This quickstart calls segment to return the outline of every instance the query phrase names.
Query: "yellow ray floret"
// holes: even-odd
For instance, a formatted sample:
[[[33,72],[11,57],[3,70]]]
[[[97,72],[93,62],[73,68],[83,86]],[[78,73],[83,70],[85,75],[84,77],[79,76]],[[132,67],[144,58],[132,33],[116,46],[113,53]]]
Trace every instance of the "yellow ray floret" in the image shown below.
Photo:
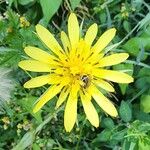
[[[91,46],[93,42],[96,37],[98,30],[97,24],[95,23],[92,25],[91,25],[87,31],[84,39],[86,43],[90,46]]]
[[[113,54],[109,56],[104,57],[101,59],[100,60],[98,65],[95,66],[97,67],[103,67],[115,65],[120,63],[126,60],[129,56],[127,53],[121,53],[119,54]]]
[[[45,103],[46,103],[51,99],[57,94],[61,91],[62,87],[62,85],[54,85],[52,86],[42,95],[41,96],[38,100],[38,101],[34,108],[33,112],[35,113],[41,109]]]
[[[25,70],[36,72],[50,72],[51,70],[51,66],[49,65],[36,60],[24,60],[19,62],[19,67],[20,67]]]
[[[84,110],[88,120],[90,121],[93,126],[98,127],[99,125],[99,119],[98,114],[91,101],[91,97],[88,93],[84,93],[81,91],[80,90],[80,95]]]
[[[112,102],[109,101],[97,88],[93,85],[92,84],[89,90],[92,90],[90,91],[92,96],[97,103],[105,112],[111,116],[116,117],[118,116],[117,110],[116,109],[112,103]]]
[[[100,69],[93,69],[93,72],[92,72],[94,76],[104,79],[118,83],[129,83],[133,82],[133,78],[127,74],[122,72],[110,70]]]
[[[65,106],[64,120],[64,124],[66,131],[70,132],[72,129],[75,123],[77,116],[77,102],[78,100],[77,95],[79,88],[79,87],[78,83],[74,83],[76,84],[72,85],[72,89],[71,89],[69,97],[67,101],[66,108]]]
[[[72,49],[75,49],[78,44],[79,40],[79,26],[77,18],[75,14],[73,13],[71,13],[68,20],[68,34],[70,41]]]
[[[111,28],[113,29],[110,29],[103,33],[94,46],[92,47],[92,51],[98,54],[100,52],[107,46],[114,37],[116,33],[116,29],[115,28]]]

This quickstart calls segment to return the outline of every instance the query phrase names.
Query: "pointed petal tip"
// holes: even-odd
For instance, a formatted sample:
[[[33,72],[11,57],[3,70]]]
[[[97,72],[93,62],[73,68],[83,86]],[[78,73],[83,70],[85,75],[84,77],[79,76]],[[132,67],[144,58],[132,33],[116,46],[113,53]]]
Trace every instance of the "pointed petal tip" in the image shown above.
[[[29,88],[26,82],[23,86],[25,88]]]
[[[116,28],[111,28],[112,31],[116,32],[117,31]]]
[[[94,124],[92,125],[96,128],[98,128],[99,127],[99,121]]]
[[[34,47],[31,46],[26,46],[24,49],[25,53],[27,54],[28,51],[30,51],[30,49]]]
[[[123,56],[125,60],[124,61],[127,59],[128,59],[129,55],[128,53],[120,53],[121,56],[122,54],[122,58]]]
[[[109,28],[111,29],[107,29],[113,34],[113,38],[115,36],[117,31],[116,28]]]
[[[131,83],[134,82],[134,78],[132,76],[131,79]]]
[[[99,28],[98,27],[97,23],[93,23],[93,25],[95,28]]]
[[[74,127],[70,127],[72,128],[64,126],[66,131],[67,132],[69,133],[69,131],[70,133],[73,128]]]
[[[118,118],[118,113],[116,109],[116,112],[112,113],[111,116],[116,118],[117,116]]]
[[[19,67],[23,69],[22,65],[22,61],[21,60],[18,64]]]

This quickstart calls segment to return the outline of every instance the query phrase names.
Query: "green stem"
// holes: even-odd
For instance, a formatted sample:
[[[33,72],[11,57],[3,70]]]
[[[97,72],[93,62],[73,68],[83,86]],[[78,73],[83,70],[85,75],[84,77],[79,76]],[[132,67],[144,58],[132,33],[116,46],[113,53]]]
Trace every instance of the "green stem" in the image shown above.
[[[61,107],[55,111],[52,115],[50,114],[47,115],[47,119],[43,122],[36,128],[35,133],[36,134],[41,131],[44,126],[48,123],[49,123],[52,118],[59,112],[63,109],[63,106]]]
[[[83,124],[80,130],[79,137],[79,139],[76,146],[75,150],[78,150],[79,149],[79,145],[81,140],[83,128],[85,124],[87,119],[85,117],[85,121],[84,119]]]
[[[133,98],[129,100],[129,103],[131,103],[141,95],[146,91],[148,87],[144,87],[141,91],[136,94]]]

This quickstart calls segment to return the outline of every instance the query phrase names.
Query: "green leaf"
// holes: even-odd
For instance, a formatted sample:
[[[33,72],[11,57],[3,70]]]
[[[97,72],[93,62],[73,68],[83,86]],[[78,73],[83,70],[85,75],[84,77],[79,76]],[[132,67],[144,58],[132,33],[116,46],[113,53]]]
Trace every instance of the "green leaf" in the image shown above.
[[[37,97],[29,96],[20,100],[20,103],[24,109],[30,113],[34,118],[35,116],[35,118],[38,122],[39,123],[43,122],[42,121],[41,115],[41,111],[37,112],[38,113],[33,113],[33,108],[34,104],[37,99]]]
[[[20,59],[20,54],[17,50],[5,47],[0,47],[0,66],[7,67],[17,66],[18,62]]]
[[[132,111],[128,103],[124,101],[121,101],[121,105],[119,109],[119,113],[121,118],[124,122],[129,122],[132,118]]]
[[[150,69],[148,68],[141,68],[138,74],[138,77],[149,76],[150,76]]]
[[[130,146],[130,143],[126,138],[123,143],[122,150],[129,150]]]
[[[97,140],[103,142],[105,142],[109,140],[111,135],[111,130],[106,129],[104,130],[99,134],[98,135]]]
[[[27,148],[27,147],[31,145],[35,137],[34,132],[27,132],[20,141],[12,150],[23,150]]]
[[[124,137],[127,133],[127,128],[124,129],[120,131],[115,131],[117,132],[113,133],[111,138],[114,140],[121,141],[125,138]]]
[[[129,40],[123,45],[123,49],[124,49],[130,54],[136,57],[138,55],[141,48],[142,46],[145,50],[149,50],[150,46],[150,37],[134,37],[136,38],[132,38]],[[144,55],[143,61],[144,60],[146,56]]]
[[[150,21],[150,13],[146,13],[148,14],[139,22],[139,26],[138,29],[143,28],[141,27],[145,26],[149,25]]]
[[[138,144],[139,150],[149,150],[150,149],[150,145],[146,143],[142,142],[144,141],[139,140]]]
[[[35,143],[34,143],[32,147],[33,149],[34,150],[41,150],[39,145]]]
[[[36,1],[34,0],[18,0],[18,3],[22,5],[26,5],[30,3]]]
[[[150,85],[150,77],[146,76],[142,77],[141,76],[138,80],[137,79],[135,83],[137,88],[142,89],[144,88],[142,87],[149,87]]]
[[[73,10],[79,5],[81,0],[70,0],[70,2],[72,10]]]
[[[100,12],[99,16],[101,23],[105,23],[107,19],[107,15],[105,11],[101,11],[101,14]]]
[[[8,3],[10,7],[12,7],[10,6],[14,3],[17,3],[17,0],[8,0]]]
[[[136,143],[132,142],[130,144],[129,150],[135,150]]]
[[[148,113],[150,112],[150,95],[142,95],[141,99],[140,100],[140,107],[143,112]]]
[[[112,119],[110,118],[104,118],[102,121],[102,125],[106,128],[110,129],[114,128],[114,123]]]
[[[129,22],[125,20],[123,23],[123,25],[124,29],[128,32],[130,32],[131,28],[130,23]]]
[[[54,14],[56,13],[60,6],[62,2],[62,0],[53,0],[55,1],[51,0],[40,0],[40,2],[42,9],[43,13],[43,17],[41,21],[40,21],[43,25],[47,26],[48,24],[48,23]]]

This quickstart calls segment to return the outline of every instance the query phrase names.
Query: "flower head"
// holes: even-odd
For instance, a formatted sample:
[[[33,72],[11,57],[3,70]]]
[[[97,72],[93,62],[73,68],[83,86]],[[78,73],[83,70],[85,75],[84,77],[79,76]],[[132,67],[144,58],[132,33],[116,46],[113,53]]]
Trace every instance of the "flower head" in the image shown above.
[[[50,51],[46,52],[36,47],[29,46],[25,48],[25,52],[30,58],[30,59],[19,62],[19,66],[23,69],[30,71],[37,72],[46,72],[47,74],[33,78],[25,83],[24,86],[26,88],[33,88],[42,86],[46,84],[50,84],[50,86],[41,96],[36,103],[33,111],[36,113],[38,111],[49,101],[55,96],[59,94],[58,100],[56,106],[57,109],[66,99],[66,103],[64,115],[64,125],[67,132],[71,131],[75,123],[77,116],[77,104],[78,100],[81,100],[87,118],[93,126],[98,127],[99,125],[99,118],[97,112],[92,103],[92,100],[95,100],[100,107],[108,114],[114,117],[118,115],[117,111],[113,104],[101,93],[100,88],[101,88],[109,92],[114,92],[113,86],[106,81],[110,81],[120,83],[128,83],[133,82],[133,78],[130,76],[122,72],[109,70],[104,69],[104,67],[114,65],[125,61],[128,57],[128,53],[113,54],[108,56],[104,56],[103,50],[115,36],[116,30],[112,28],[108,30],[99,38],[95,44],[92,44],[97,34],[98,27],[95,23],[89,27],[84,37],[85,38],[81,38],[79,32],[79,26],[76,15],[73,13],[71,13],[68,20],[68,37],[65,32],[61,31],[61,38],[62,46],[58,43],[54,37],[47,29],[42,26],[38,24],[36,28],[37,35]]]

